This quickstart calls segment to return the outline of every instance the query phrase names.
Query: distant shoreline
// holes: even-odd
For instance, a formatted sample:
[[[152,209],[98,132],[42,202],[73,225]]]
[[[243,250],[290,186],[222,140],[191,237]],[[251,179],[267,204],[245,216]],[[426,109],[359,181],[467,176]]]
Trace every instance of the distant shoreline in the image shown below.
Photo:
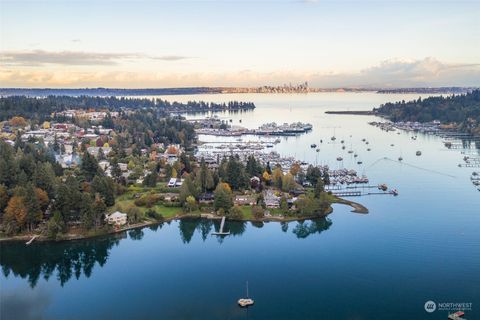
[[[49,238],[44,235],[37,235],[34,242],[58,242],[90,239],[98,237],[106,236],[115,234],[134,229],[142,228],[176,220],[198,218],[214,220],[218,220],[223,217],[207,213],[205,214],[188,214],[178,215],[159,221],[145,221],[140,223],[129,225],[119,229],[115,229],[90,235],[83,233],[70,233],[64,234],[60,239],[53,239]],[[322,215],[317,216],[293,217],[277,217],[273,216],[256,219],[245,218],[241,219],[230,219],[230,221],[257,222],[288,222],[309,220],[326,217],[333,212],[333,208],[330,206],[328,210]],[[338,198],[333,204],[340,204],[349,206],[353,208],[352,212],[360,214],[368,214],[369,212],[368,208],[359,203],[341,198]],[[12,236],[0,237],[0,242],[25,242],[30,240],[35,234],[30,234],[18,235]]]
[[[378,115],[376,112],[372,111],[325,111],[326,114],[332,114],[349,115]]]
[[[36,97],[45,97],[51,95],[74,96],[106,96],[104,97],[117,96],[125,97],[132,96],[178,95],[224,94],[237,94],[254,93],[277,94],[297,94],[319,93],[328,92],[332,93],[359,92],[372,92],[382,94],[454,94],[466,93],[476,88],[468,87],[448,87],[426,88],[391,88],[387,89],[383,88],[344,88],[340,87],[334,88],[318,88],[300,87],[278,86],[261,86],[259,87],[190,87],[168,88],[145,88],[137,89],[115,88],[0,88],[0,96],[9,96],[20,95]]]

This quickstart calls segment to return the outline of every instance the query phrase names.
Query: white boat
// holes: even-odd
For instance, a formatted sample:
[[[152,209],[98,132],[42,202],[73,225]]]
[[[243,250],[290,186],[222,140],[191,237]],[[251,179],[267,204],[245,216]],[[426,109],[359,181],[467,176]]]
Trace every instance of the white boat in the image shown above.
[[[246,298],[242,298],[238,300],[238,305],[243,308],[243,307],[247,307],[252,305],[254,304],[254,300],[250,298],[249,299],[248,286],[248,280],[246,283]]]

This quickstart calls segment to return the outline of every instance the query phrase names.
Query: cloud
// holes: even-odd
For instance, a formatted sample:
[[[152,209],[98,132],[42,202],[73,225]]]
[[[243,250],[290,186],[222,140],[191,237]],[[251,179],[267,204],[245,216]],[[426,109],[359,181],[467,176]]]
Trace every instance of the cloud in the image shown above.
[[[144,72],[104,69],[100,71],[88,71],[72,70],[65,68],[58,70],[47,70],[36,68],[27,69],[23,68],[0,69],[0,83],[6,87],[120,87],[131,88],[160,87],[215,86],[250,86],[293,84],[308,81],[311,87],[331,88],[342,87],[361,87],[366,88],[377,87],[417,87],[440,86],[478,86],[480,82],[480,64],[445,63],[433,58],[426,58],[415,60],[393,59],[384,61],[374,66],[355,72],[345,73],[277,71],[273,72],[258,72],[251,70],[240,70],[233,72],[214,73],[210,72],[170,72],[153,70]],[[164,56],[163,61],[173,61],[182,60],[175,56]]]
[[[151,59],[167,61],[177,61],[181,60],[190,59],[191,57],[175,55],[164,55],[166,56],[161,56],[151,57]]]
[[[356,73],[327,75],[317,74],[311,77],[311,82],[319,85],[342,86],[375,87],[405,87],[410,86],[415,87],[424,86],[477,86],[480,82],[480,64],[472,64],[444,63],[432,57],[414,60],[400,59],[392,59],[386,60],[377,65],[362,70]]]
[[[35,50],[31,51],[6,51],[0,52],[0,63],[4,66],[18,66],[37,67],[49,65],[90,66],[95,66],[102,65],[106,66],[113,65],[118,65],[122,62],[145,59],[152,59],[166,61],[176,61],[186,59],[189,57],[177,55],[168,55],[155,57],[150,57],[143,54],[135,53],[103,53],[76,51],[61,51],[57,52],[41,50]],[[71,41],[80,41],[78,38]]]

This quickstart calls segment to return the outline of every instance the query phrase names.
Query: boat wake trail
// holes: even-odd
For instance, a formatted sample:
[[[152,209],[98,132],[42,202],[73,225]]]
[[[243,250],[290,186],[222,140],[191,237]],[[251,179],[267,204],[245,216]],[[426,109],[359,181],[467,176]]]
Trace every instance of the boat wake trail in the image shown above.
[[[375,161],[370,165],[366,168],[368,169],[374,166],[380,162],[385,160],[386,161],[394,162],[400,164],[404,165],[420,170],[440,175],[445,176],[452,178],[457,178],[456,176],[449,174],[437,171],[422,167],[411,164],[405,162],[392,159],[387,157],[382,157],[384,158],[380,158]]]

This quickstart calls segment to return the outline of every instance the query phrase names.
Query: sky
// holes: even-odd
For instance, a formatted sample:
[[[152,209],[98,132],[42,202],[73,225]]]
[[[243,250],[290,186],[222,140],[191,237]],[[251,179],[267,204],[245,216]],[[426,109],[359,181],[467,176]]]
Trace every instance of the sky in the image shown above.
[[[295,84],[307,81],[311,87],[384,87],[460,86],[480,86],[480,1],[407,1],[278,0],[248,1],[132,1],[81,1],[46,1],[0,0],[0,87],[110,87],[143,88],[206,86],[249,86]]]

